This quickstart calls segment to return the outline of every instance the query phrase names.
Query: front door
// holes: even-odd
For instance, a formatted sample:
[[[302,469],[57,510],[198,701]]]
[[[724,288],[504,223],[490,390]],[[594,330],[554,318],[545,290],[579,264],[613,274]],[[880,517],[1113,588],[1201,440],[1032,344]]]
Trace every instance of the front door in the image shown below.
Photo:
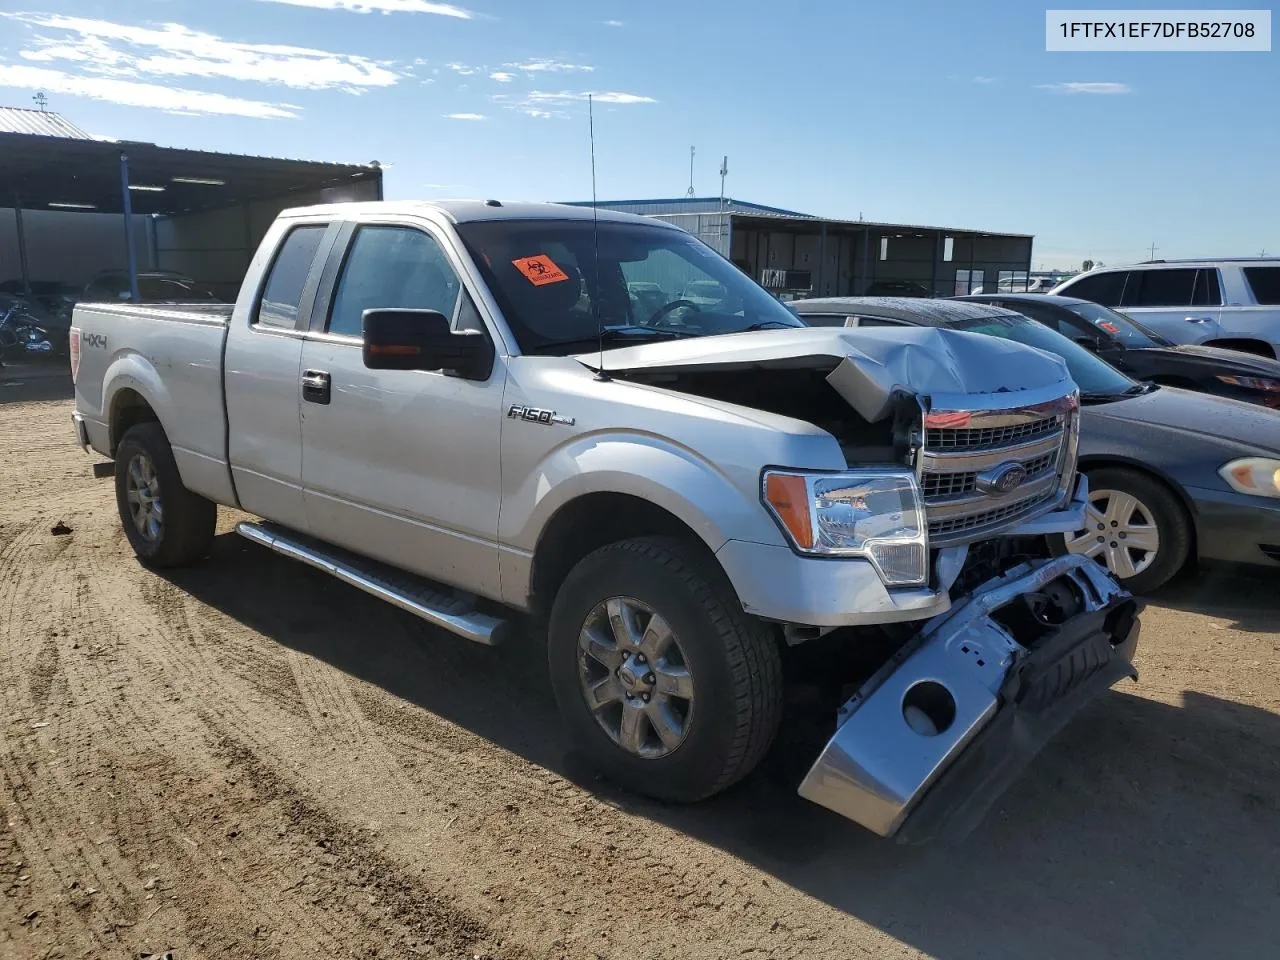
[[[303,482],[310,531],[325,540],[445,583],[463,585],[482,594],[499,597],[497,530],[500,490],[501,400],[507,371],[500,358],[487,382],[475,382],[438,372],[370,370],[362,362],[362,317],[364,310],[382,308],[432,309],[452,318],[456,329],[484,329],[472,300],[439,239],[421,226],[402,223],[363,223],[355,230],[333,289],[322,331],[312,331],[301,351]]]

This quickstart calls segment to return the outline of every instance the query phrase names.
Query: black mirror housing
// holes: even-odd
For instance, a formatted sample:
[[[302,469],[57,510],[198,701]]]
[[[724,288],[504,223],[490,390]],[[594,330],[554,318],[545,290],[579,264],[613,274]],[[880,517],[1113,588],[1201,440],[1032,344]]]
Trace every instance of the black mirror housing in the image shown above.
[[[438,371],[472,380],[487,380],[492,370],[494,353],[492,343],[484,333],[474,331],[454,332],[447,317],[437,311],[414,309],[369,309],[362,314],[364,365],[370,369]]]

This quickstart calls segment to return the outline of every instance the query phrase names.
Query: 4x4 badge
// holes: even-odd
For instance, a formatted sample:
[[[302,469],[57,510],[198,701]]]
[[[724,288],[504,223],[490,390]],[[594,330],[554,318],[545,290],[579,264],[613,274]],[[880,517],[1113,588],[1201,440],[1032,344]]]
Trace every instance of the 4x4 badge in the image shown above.
[[[508,409],[507,417],[545,425],[556,424],[575,425],[575,418],[557,416],[557,411],[530,407],[518,404],[514,404]]]

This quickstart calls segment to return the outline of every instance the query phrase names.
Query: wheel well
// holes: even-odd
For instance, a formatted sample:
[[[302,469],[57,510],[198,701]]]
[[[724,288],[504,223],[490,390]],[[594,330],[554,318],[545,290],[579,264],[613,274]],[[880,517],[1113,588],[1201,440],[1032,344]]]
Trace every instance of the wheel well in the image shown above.
[[[676,537],[703,549],[708,557],[714,557],[702,539],[685,523],[673,514],[649,501],[626,494],[602,492],[581,496],[562,506],[553,516],[540,536],[533,559],[529,608],[540,618],[548,614],[560,585],[575,565],[590,553],[608,544],[635,537],[658,535]]]
[[[1261,340],[1242,338],[1224,338],[1205,342],[1205,346],[1215,347],[1234,350],[1275,359],[1276,355],[1274,348],[1269,342]]]
[[[160,421],[153,409],[141,394],[129,388],[125,388],[118,391],[112,399],[109,417],[111,452],[113,456],[121,439],[127,431],[138,424]]]
[[[1197,547],[1197,531],[1195,519],[1196,514],[1194,505],[1184,490],[1163,475],[1140,463],[1122,459],[1101,457],[1103,458],[1081,458],[1077,468],[1083,472],[1098,468],[1108,468],[1123,469],[1142,474],[1158,483],[1169,491],[1182,510],[1188,523],[1189,539],[1188,565],[1194,565],[1198,554]]]

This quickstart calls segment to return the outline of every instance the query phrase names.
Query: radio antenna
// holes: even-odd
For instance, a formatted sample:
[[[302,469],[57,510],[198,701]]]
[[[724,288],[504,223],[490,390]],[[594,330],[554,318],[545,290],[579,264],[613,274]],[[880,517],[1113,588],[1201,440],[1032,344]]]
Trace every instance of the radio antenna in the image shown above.
[[[599,361],[596,379],[600,381],[607,381],[611,379],[605,371],[603,362],[604,342],[603,335],[604,331],[602,318],[599,310],[600,286],[598,216],[594,144],[593,97],[588,93],[590,154],[591,160],[593,244],[593,260],[595,287],[590,299],[592,310],[597,326]]]

